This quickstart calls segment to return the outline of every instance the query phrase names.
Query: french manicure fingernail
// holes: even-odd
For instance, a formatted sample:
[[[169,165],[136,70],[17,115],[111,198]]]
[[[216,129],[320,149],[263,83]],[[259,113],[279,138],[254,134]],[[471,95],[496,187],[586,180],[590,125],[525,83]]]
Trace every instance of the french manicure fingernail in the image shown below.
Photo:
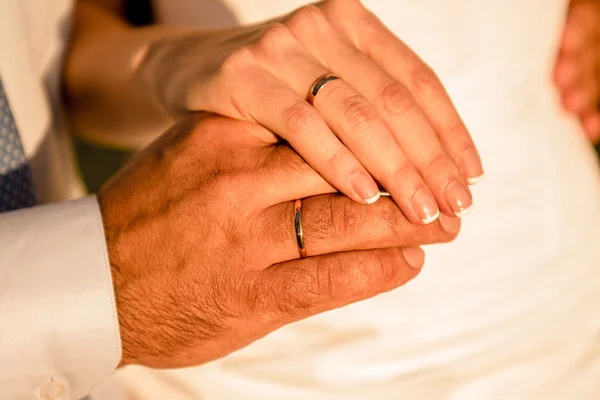
[[[407,247],[402,249],[403,255],[409,266],[415,269],[421,269],[424,263],[424,254],[423,250],[417,247]]]
[[[424,224],[428,224],[434,221],[438,218],[440,213],[438,205],[436,201],[433,196],[427,188],[421,188],[414,193],[412,200],[414,210],[418,217]]]
[[[379,189],[375,182],[369,176],[362,172],[356,172],[350,179],[351,185],[354,191],[366,204],[371,204],[375,202],[379,199],[380,195]]]
[[[456,234],[459,230],[461,225],[460,220],[459,218],[452,217],[442,213],[439,217],[439,221],[442,228],[445,232],[452,234]]]
[[[480,157],[474,149],[471,149],[466,151],[462,157],[462,168],[465,175],[469,184],[473,185],[480,182],[484,180],[485,177]]]
[[[475,185],[484,181],[486,177],[485,174],[483,174],[479,176],[474,178],[468,177],[467,180],[468,184],[471,185]]]
[[[452,211],[456,216],[460,218],[464,216],[470,212],[474,204],[470,193],[467,188],[457,181],[453,181],[446,187],[445,192],[445,197]]]

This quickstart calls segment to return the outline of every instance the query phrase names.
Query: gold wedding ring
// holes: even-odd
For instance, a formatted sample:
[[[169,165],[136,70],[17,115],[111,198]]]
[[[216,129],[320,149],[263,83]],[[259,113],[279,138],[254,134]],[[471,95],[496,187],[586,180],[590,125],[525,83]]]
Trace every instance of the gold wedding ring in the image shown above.
[[[305,247],[302,224],[302,199],[297,199],[295,203],[295,207],[294,222],[297,244],[299,249],[300,257],[303,259],[307,257],[307,253]]]
[[[313,104],[315,98],[319,91],[328,83],[334,80],[340,79],[339,76],[332,73],[327,73],[318,78],[312,85],[308,95],[308,103]]]

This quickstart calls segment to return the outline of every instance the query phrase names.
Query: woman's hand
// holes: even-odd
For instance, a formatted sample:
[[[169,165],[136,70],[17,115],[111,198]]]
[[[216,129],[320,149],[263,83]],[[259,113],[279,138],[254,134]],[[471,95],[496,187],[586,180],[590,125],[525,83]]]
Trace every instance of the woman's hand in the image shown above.
[[[429,67],[357,0],[328,0],[316,5],[305,6],[285,17],[253,26],[209,33],[189,33],[176,39],[170,38],[155,42],[140,55],[139,74],[162,105],[175,115],[194,110],[205,110],[244,120],[256,121],[290,143],[306,161],[337,189],[358,202],[369,203],[376,201],[380,195],[375,179],[390,193],[409,220],[417,224],[429,223],[436,219],[440,210],[447,214],[461,216],[472,207],[472,198],[468,185],[482,179],[483,171],[479,155],[467,130],[439,80]],[[316,79],[328,73],[338,74],[342,79],[331,81],[321,89],[312,102],[306,99]],[[261,139],[269,141],[280,140],[274,135]]]
[[[555,81],[561,91],[565,108],[577,115],[589,137],[594,141],[600,140],[600,0],[572,0],[560,49],[560,53],[555,72]]]

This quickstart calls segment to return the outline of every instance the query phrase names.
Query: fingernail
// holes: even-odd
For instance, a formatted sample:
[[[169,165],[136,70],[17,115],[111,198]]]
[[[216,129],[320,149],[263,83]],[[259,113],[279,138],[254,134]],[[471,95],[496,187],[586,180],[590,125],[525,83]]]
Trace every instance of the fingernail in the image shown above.
[[[403,255],[409,266],[415,269],[421,269],[424,263],[424,254],[423,250],[417,247],[407,247],[402,249]]]
[[[459,218],[465,216],[469,212],[470,212],[474,204],[470,193],[467,188],[457,181],[453,181],[446,187],[445,192],[445,196],[448,203],[454,214]]]
[[[365,203],[370,204],[374,203],[379,199],[380,195],[379,189],[375,182],[369,176],[362,172],[357,172],[350,178],[350,182],[352,187],[354,191]]]
[[[433,196],[428,189],[424,188],[420,188],[413,196],[412,201],[414,210],[418,217],[424,224],[428,224],[434,221],[438,218],[440,213],[438,205],[436,201]]]
[[[473,185],[482,181],[485,177],[480,157],[474,149],[470,149],[465,152],[462,157],[462,168],[465,175],[469,184]]]
[[[448,216],[447,215],[442,213],[439,217],[439,221],[441,226],[444,231],[453,235],[459,232],[461,224],[459,218],[452,217]]]

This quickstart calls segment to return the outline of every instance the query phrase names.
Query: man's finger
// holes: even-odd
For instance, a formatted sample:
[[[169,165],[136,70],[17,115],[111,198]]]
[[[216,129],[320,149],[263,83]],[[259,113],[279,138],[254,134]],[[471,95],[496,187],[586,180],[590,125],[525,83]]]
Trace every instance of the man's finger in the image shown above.
[[[260,276],[257,280],[256,290],[261,290],[261,295],[266,296],[265,305],[274,311],[271,315],[282,324],[305,318],[318,313],[337,308],[395,289],[416,277],[419,273],[424,261],[424,252],[418,248],[389,248],[375,250],[357,251],[326,255],[281,263],[259,272]]]
[[[302,200],[301,219],[305,247],[309,256],[347,251],[404,246],[413,246],[450,241],[456,237],[460,228],[460,219],[443,215],[440,220],[428,225],[416,225],[411,223],[393,201],[388,198],[381,198],[377,203],[370,205],[359,204],[342,195],[324,195]],[[261,222],[259,237],[269,238],[270,248],[268,263],[272,263],[299,258],[299,254],[294,221],[295,211],[294,202],[274,206],[263,212]]]

